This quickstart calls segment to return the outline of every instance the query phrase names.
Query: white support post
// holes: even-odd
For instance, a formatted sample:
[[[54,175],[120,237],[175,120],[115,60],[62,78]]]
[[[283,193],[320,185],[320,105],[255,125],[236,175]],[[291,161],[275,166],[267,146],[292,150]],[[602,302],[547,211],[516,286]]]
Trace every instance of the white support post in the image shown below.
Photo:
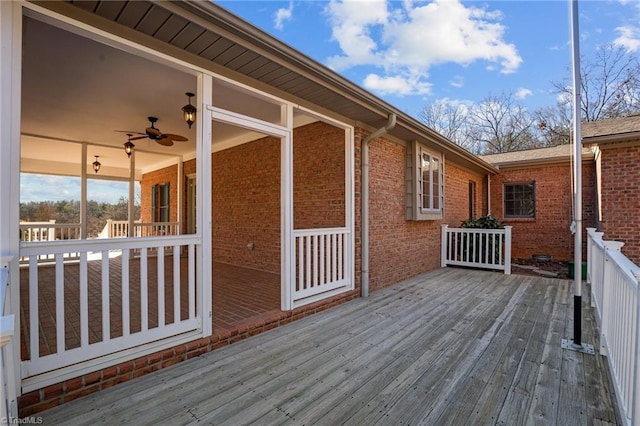
[[[293,134],[294,132],[290,131],[286,134],[281,136],[281,230],[281,310],[288,311],[293,309],[293,288],[295,284],[295,264],[293,261],[295,254],[295,239],[293,235]],[[293,108],[290,104],[286,106],[287,124],[293,123]]]
[[[441,233],[441,267],[446,267],[447,265],[447,231],[448,225],[444,224],[445,225],[441,225],[442,232]]]
[[[512,226],[505,226],[505,248],[504,257],[505,255],[504,274],[507,275],[511,275],[511,255],[512,233]]]
[[[23,2],[0,1],[0,65],[0,129],[0,183],[0,200],[0,255],[0,260],[7,265],[9,277],[8,295],[3,307],[5,315],[14,315],[14,330],[20,330],[19,243],[19,191],[20,169],[21,87],[22,43],[22,14]],[[18,418],[17,397],[21,391],[20,362],[20,343],[16,333],[9,344],[2,349],[2,366],[1,373],[6,381],[0,391],[2,402],[2,411],[0,415],[5,418]]]
[[[212,161],[212,145],[213,137],[211,113],[205,114],[207,105],[213,105],[213,78],[209,75],[200,74],[198,78],[197,103],[201,112],[200,119],[196,121],[197,132],[196,143],[197,147],[196,160],[196,212],[197,232],[201,239],[197,259],[197,277],[196,281],[197,289],[196,299],[200,304],[200,313],[202,324],[202,331],[203,337],[209,336],[213,333],[212,322],[212,246],[212,181],[211,177]]]

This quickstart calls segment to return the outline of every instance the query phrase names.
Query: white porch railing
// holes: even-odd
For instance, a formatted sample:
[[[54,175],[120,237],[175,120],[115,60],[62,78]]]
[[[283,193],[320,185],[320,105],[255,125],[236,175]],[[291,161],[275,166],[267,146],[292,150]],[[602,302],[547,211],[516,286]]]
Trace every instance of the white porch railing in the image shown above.
[[[591,285],[592,298],[600,333],[600,353],[607,356],[608,365],[611,372],[619,408],[625,425],[640,425],[640,288],[639,284],[640,268],[620,252],[623,243],[612,241],[602,241],[602,232],[597,232],[592,228],[587,228],[587,278]]]
[[[23,390],[35,389],[76,375],[84,368],[89,370],[95,366],[108,364],[122,358],[124,350],[130,356],[142,345],[161,341],[168,346],[201,329],[202,315],[196,308],[195,248],[200,242],[197,236],[170,236],[161,238],[131,238],[115,240],[82,240],[39,243],[21,243],[20,254],[30,258],[28,269],[28,302],[29,358],[22,363]],[[49,321],[56,330],[47,330],[46,339],[54,339],[47,353],[42,354],[41,339],[43,315],[50,317]],[[39,265],[36,259],[43,255],[54,256],[55,262],[52,281],[39,278],[49,266]],[[80,262],[65,264],[65,255],[70,252],[80,254]],[[55,301],[47,300],[44,307],[40,308],[43,299],[39,294],[45,290],[54,295]],[[67,329],[72,320],[68,313],[73,311],[78,324],[75,328]],[[98,292],[89,292],[97,286],[90,286],[90,278],[99,281]],[[65,268],[76,268],[71,279],[66,276]],[[68,343],[67,335],[78,333],[73,344]],[[121,257],[120,262],[110,262],[114,254]],[[77,296],[76,300],[68,299],[67,291]],[[55,306],[54,312],[46,312],[46,306]],[[99,260],[88,262],[90,253],[93,259],[98,254]],[[132,251],[139,253],[139,258],[133,259]],[[96,316],[101,319],[96,327]],[[172,263],[165,266],[165,259]],[[90,330],[90,314],[93,326]],[[186,266],[181,262],[184,255]]]
[[[441,244],[441,266],[454,265],[496,270],[503,270],[506,275],[511,274],[511,226],[506,226],[502,229],[453,228],[449,228],[448,225],[442,225]]]
[[[133,225],[134,231],[131,236],[138,237],[156,236],[179,235],[180,223],[178,222],[145,222],[135,221]],[[129,221],[119,221],[108,219],[107,223],[99,235],[99,238],[120,238],[129,236]]]
[[[65,240],[80,239],[80,223],[62,224],[56,224],[54,219],[49,221],[37,222],[20,222],[20,242],[27,242],[50,241],[61,240]]]
[[[312,229],[294,230],[295,246],[293,263],[296,267],[295,282],[293,293],[294,306],[301,305],[300,301],[304,299],[306,304],[319,299],[313,297],[319,295],[325,297],[327,292],[349,286],[351,285],[350,257],[351,253],[350,232],[349,228],[326,228],[324,229]]]

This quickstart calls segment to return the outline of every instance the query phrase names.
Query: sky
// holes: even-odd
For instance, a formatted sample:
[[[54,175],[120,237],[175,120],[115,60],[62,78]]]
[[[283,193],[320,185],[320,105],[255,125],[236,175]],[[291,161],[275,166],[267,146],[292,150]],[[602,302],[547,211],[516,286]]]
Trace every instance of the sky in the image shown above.
[[[336,0],[322,1],[301,0],[297,1],[215,1],[221,6],[369,91],[406,113],[418,118],[424,107],[438,101],[473,104],[490,95],[510,94],[529,110],[554,105],[556,101],[551,82],[571,78],[571,26],[569,1],[459,1],[455,0],[413,1]],[[640,54],[640,0],[583,0],[578,2],[581,56],[590,57],[598,46],[615,43],[636,54]]]
[[[425,106],[438,102],[472,105],[491,95],[510,94],[530,110],[556,104],[551,83],[571,77],[571,24],[568,0],[532,1],[475,1],[441,0],[429,1],[407,0],[402,1],[346,0],[252,1],[215,1],[223,7],[371,92],[406,113],[418,118]],[[583,58],[591,56],[598,46],[614,43],[640,56],[640,0],[582,0],[578,2],[579,13],[580,47]],[[21,179],[21,201],[60,200],[79,199],[79,183],[68,177],[23,175]],[[96,181],[90,185],[90,197],[101,202],[115,202],[128,192],[122,188],[123,182]],[[63,188],[72,188],[75,193],[67,193]]]

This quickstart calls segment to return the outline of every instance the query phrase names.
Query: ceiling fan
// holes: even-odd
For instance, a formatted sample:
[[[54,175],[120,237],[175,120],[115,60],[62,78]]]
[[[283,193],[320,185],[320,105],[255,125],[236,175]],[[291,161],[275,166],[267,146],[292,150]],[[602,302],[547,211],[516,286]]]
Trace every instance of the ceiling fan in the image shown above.
[[[123,132],[128,134],[126,135],[131,135],[136,134],[142,136],[133,137],[129,136],[129,141],[137,140],[141,139],[148,138],[155,141],[161,145],[166,146],[172,146],[176,142],[181,142],[188,141],[188,138],[180,135],[167,133],[162,133],[159,129],[155,127],[155,123],[158,121],[158,117],[148,117],[149,122],[151,123],[150,127],[146,128],[144,133],[138,132],[118,130],[118,132]]]

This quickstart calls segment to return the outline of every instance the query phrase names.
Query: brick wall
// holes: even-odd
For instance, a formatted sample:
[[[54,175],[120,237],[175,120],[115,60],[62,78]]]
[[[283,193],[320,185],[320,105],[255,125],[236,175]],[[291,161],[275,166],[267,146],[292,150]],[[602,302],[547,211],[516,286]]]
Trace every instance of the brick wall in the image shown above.
[[[405,147],[383,138],[370,142],[370,183],[369,196],[370,208],[370,290],[374,291],[389,286],[416,275],[440,267],[440,247],[441,225],[458,226],[462,220],[467,219],[469,209],[468,185],[470,180],[476,182],[477,195],[476,200],[476,212],[486,211],[486,197],[482,197],[484,177],[465,170],[445,160],[445,186],[444,190],[445,208],[443,220],[409,221],[405,220]],[[361,202],[357,193],[357,205]]]
[[[499,174],[491,177],[491,206],[492,214],[512,227],[512,258],[530,258],[533,254],[550,255],[556,260],[566,261],[573,258],[574,237],[570,230],[572,219],[572,208],[571,169],[569,163],[532,167],[525,167],[518,169],[501,169]],[[536,213],[533,219],[504,218],[503,187],[505,183],[521,183],[535,181]],[[586,233],[585,228],[594,226],[595,198],[595,163],[591,160],[583,162],[583,241],[586,245]]]
[[[640,146],[616,148],[602,147],[601,156],[601,176],[602,208],[601,229],[604,233],[603,239],[625,242],[621,251],[636,264],[640,265]]]
[[[275,273],[280,273],[280,139],[271,137],[267,137],[252,142],[214,153],[212,163],[212,246],[213,260]]]
[[[294,130],[293,147],[293,181],[294,203],[294,229],[337,227],[345,227],[345,130],[321,122],[317,122]]]

